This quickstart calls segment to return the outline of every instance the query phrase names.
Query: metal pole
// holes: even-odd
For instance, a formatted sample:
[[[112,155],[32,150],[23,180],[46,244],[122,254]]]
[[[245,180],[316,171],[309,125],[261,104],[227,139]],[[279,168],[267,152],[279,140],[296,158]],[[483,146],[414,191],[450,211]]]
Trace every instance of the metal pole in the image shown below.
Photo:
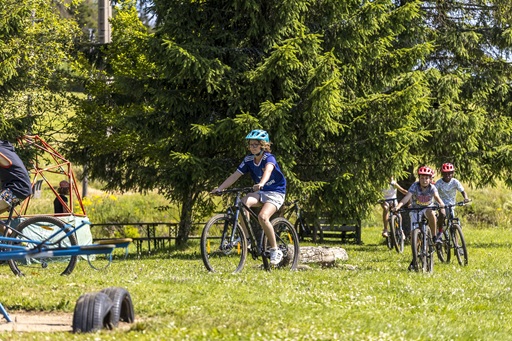
[[[106,44],[111,42],[111,26],[109,20],[112,16],[112,8],[110,0],[98,0],[98,40],[100,44]]]

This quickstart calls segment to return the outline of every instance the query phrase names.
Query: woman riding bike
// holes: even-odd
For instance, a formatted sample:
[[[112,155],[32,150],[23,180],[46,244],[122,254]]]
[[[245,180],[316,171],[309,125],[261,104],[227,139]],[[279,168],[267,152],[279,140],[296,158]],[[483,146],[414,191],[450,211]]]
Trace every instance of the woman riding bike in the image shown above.
[[[277,246],[276,238],[274,232],[270,219],[275,212],[282,206],[285,200],[286,188],[286,180],[273,154],[271,154],[269,134],[263,130],[252,130],[245,138],[248,142],[248,148],[251,154],[246,156],[235,172],[230,175],[222,184],[211,192],[214,194],[227,188],[237,181],[243,175],[249,173],[254,182],[253,191],[242,198],[243,203],[249,207],[262,207],[258,216],[259,222],[268,239],[270,246],[270,264],[275,265],[280,263],[283,257],[283,253]],[[243,219],[240,223],[244,224]]]

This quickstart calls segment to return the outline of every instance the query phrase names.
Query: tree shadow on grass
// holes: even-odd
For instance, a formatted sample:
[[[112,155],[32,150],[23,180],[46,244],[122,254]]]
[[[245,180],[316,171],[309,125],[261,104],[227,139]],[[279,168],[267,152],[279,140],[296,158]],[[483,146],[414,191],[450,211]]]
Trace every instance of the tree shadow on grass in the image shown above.
[[[470,242],[472,243],[467,243],[467,247],[470,248],[481,248],[485,249],[496,248],[512,248],[512,244],[508,243],[488,242],[487,243],[481,242]]]

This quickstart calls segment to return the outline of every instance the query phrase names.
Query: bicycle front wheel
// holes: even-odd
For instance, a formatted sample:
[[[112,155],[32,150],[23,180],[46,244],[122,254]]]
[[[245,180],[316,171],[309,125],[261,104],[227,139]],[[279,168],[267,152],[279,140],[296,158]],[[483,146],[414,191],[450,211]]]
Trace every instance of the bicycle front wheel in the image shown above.
[[[432,239],[430,231],[428,227],[425,228],[426,233],[426,237],[420,227],[416,229],[412,232],[411,246],[412,246],[413,261],[414,267],[416,271],[420,271],[420,268],[424,272],[433,272],[433,248],[432,243],[428,238]]]
[[[271,221],[276,239],[277,246],[283,253],[283,260],[274,268],[281,269],[294,270],[297,269],[300,256],[300,248],[298,235],[293,225],[286,219],[282,217],[278,217]],[[264,266],[267,270],[270,269],[269,262],[270,245],[266,234],[263,239],[263,262]]]
[[[395,248],[395,249],[398,253],[402,253],[404,248],[404,243],[405,237],[401,227],[400,217],[395,215],[394,215],[391,220],[391,222],[390,226],[391,226],[390,232],[392,235],[393,244]]]
[[[10,236],[19,240],[10,244],[23,245],[29,249],[38,248],[38,241],[43,241],[55,234],[57,234],[46,242],[43,250],[50,250],[54,248],[59,248],[78,245],[76,235],[73,233],[66,237],[63,237],[72,230],[71,226],[67,225],[62,221],[56,218],[49,216],[36,216],[23,221],[11,232]],[[76,266],[78,256],[52,256],[40,258],[31,258],[12,260],[8,261],[9,266],[13,273],[18,276],[23,276],[27,274],[37,276],[70,275]],[[55,245],[50,244],[55,243]]]
[[[423,235],[422,231],[418,228],[414,230],[413,230],[411,234],[411,245],[412,251],[414,271],[419,271],[422,259],[420,259],[422,254],[423,244]]]
[[[233,218],[225,214],[219,214],[210,219],[204,227],[201,237],[201,253],[204,265],[209,271],[219,273],[235,273],[239,272],[243,269],[247,255],[247,238],[239,223],[234,226]]]
[[[453,224],[450,233],[451,233],[451,237],[453,241],[453,245],[454,253],[458,261],[459,265],[465,266],[468,265],[468,255],[465,241],[464,236],[462,232],[462,228],[457,224]]]

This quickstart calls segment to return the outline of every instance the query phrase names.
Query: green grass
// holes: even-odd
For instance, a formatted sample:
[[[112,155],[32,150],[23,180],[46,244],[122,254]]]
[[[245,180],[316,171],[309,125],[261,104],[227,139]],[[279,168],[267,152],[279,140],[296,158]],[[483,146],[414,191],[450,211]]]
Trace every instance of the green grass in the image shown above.
[[[344,245],[350,259],[332,268],[314,267],[311,271],[289,272],[274,271],[269,273],[258,269],[256,262],[251,261],[239,275],[219,275],[206,272],[202,263],[197,245],[184,251],[171,250],[139,260],[133,259],[114,263],[108,270],[100,272],[91,269],[83,261],[71,276],[55,278],[14,277],[6,265],[0,266],[0,279],[1,301],[8,310],[62,311],[72,312],[79,296],[83,293],[97,291],[110,286],[120,286],[129,290],[134,303],[137,321],[129,331],[102,331],[97,334],[71,335],[67,333],[44,334],[40,333],[20,334],[9,332],[0,334],[0,339],[107,340],[331,340],[339,339],[348,340],[512,340],[510,319],[512,315],[512,258],[510,254],[512,239],[512,229],[496,228],[465,228],[469,254],[469,267],[462,268],[457,265],[436,263],[433,274],[412,273],[407,271],[411,253],[408,247],[402,256],[383,245],[379,227],[363,229],[364,245]]]

